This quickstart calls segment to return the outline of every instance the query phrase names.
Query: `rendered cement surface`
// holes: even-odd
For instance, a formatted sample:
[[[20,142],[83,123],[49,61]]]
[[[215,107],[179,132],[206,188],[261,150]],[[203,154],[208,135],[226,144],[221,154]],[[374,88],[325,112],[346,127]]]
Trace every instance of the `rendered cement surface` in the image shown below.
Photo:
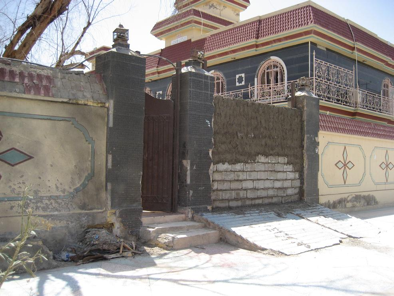
[[[362,217],[369,216],[368,223],[380,228],[380,233],[373,237],[358,239],[345,239],[340,245],[291,256],[275,256],[235,248],[223,243],[175,251],[150,250],[149,254],[138,256],[133,259],[120,259],[39,272],[36,279],[25,275],[6,282],[0,291],[1,295],[126,295],[303,295],[394,295],[394,210],[391,214],[377,217],[372,213],[362,213]]]
[[[376,235],[379,231],[378,227],[374,226],[367,222],[349,215],[335,211],[329,209],[319,205],[311,205],[301,202],[267,206],[260,208],[248,208],[202,214],[201,216],[218,226],[225,232],[231,232],[240,238],[248,244],[252,244],[263,250],[268,249],[287,255],[292,255],[340,244],[342,240],[349,237],[354,238],[368,237]]]

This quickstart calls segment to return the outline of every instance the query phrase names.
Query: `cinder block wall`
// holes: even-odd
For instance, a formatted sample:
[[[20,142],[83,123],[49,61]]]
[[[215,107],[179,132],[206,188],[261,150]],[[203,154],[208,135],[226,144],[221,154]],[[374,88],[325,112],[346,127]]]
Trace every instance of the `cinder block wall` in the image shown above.
[[[246,101],[226,99],[216,96],[214,100],[213,139],[214,144],[212,154],[213,163],[212,180],[212,201],[213,207],[233,207],[275,203],[282,203],[300,200],[300,175],[302,174],[303,164],[302,115],[300,110],[287,108],[283,108]]]

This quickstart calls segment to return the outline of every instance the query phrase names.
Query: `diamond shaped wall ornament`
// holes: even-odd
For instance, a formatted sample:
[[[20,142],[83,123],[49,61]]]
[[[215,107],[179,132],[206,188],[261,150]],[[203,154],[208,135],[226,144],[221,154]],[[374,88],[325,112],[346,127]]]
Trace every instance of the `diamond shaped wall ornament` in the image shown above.
[[[15,148],[12,148],[7,150],[0,153],[0,161],[1,161],[13,167],[18,165],[31,159],[34,158],[34,157],[20,150]]]
[[[390,171],[393,170],[394,166],[394,164],[390,162],[388,150],[386,150],[385,158],[385,162],[383,162],[378,166],[383,170],[385,170],[385,174],[386,182],[387,184],[389,181]]]
[[[236,75],[236,86],[246,85],[245,84],[245,74],[240,74]]]
[[[348,154],[346,146],[345,145],[343,152],[342,157],[343,155],[343,161],[340,160],[334,165],[340,170],[344,169],[342,175],[344,184],[346,184],[348,176],[348,171],[346,170],[352,170],[355,166],[355,164],[350,161],[346,160],[348,159]]]

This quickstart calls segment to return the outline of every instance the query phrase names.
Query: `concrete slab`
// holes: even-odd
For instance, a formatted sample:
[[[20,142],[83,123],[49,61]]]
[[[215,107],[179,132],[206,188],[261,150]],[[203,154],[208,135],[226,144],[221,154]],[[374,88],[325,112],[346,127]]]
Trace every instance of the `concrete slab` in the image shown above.
[[[376,236],[379,232],[378,228],[367,222],[344,213],[338,212],[324,207],[320,205],[313,205],[307,208],[296,209],[292,210],[293,213],[299,216],[312,222],[323,226],[336,231],[350,237],[357,238]]]
[[[294,255],[339,244],[344,239],[350,237],[365,237],[369,235],[375,235],[380,231],[366,222],[342,213],[336,212],[319,205],[311,205],[301,202],[289,204],[266,206],[263,208],[249,208],[201,214],[202,221],[221,231],[221,236],[229,243],[235,242],[234,245],[252,250],[272,250],[287,255]]]
[[[140,235],[142,240],[145,241],[155,240],[160,234],[168,232],[185,231],[187,231],[193,229],[199,229],[204,227],[206,226],[202,223],[195,222],[191,221],[181,221],[177,222],[173,222],[156,224],[149,224],[141,228]]]
[[[164,233],[158,236],[157,241],[157,245],[162,248],[167,249],[177,250],[194,246],[199,246],[216,243],[219,241],[220,237],[219,232],[216,230],[209,229],[203,228],[205,229],[195,229],[187,231],[183,231],[168,233]]]

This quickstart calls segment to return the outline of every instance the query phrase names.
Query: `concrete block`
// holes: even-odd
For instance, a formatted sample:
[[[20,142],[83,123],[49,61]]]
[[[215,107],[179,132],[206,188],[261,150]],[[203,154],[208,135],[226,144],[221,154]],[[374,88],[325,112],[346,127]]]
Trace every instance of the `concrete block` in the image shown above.
[[[221,199],[226,200],[234,199],[234,191],[223,191],[222,194]]]
[[[292,181],[291,180],[287,180],[283,182],[283,186],[284,188],[288,188],[293,187],[292,185]]]
[[[245,189],[253,189],[254,187],[254,181],[243,181],[242,184],[243,182],[242,188]]]
[[[213,191],[211,194],[211,199],[214,200],[221,200],[222,198],[222,191]]]
[[[237,172],[240,171],[244,171],[244,165],[243,163],[239,163],[237,164],[231,165],[231,171]]]
[[[243,190],[236,190],[238,191],[233,191],[234,193],[234,199],[240,199],[244,198],[243,199],[247,197],[247,191]]]
[[[235,172],[234,175],[234,180],[246,180],[247,176],[247,173],[245,172]]]
[[[230,165],[227,163],[220,163],[222,164],[218,164],[217,167],[217,171],[231,171],[231,165]]]
[[[269,197],[273,197],[277,196],[277,189],[268,189],[268,195]]]
[[[257,162],[263,163],[267,163],[269,162],[269,158],[268,157],[259,155],[256,159]]]
[[[277,156],[269,156],[269,163],[279,163],[279,157]]]
[[[213,165],[213,170],[214,172],[217,171],[217,165]]]
[[[299,179],[300,177],[299,176],[299,172],[295,172],[295,179]]]
[[[279,157],[279,163],[284,164],[288,163],[287,162],[287,157]]]
[[[282,203],[282,197],[273,197],[272,203],[274,204],[278,204]]]
[[[279,172],[284,171],[284,164],[275,164],[275,171]]]
[[[212,182],[211,186],[212,190],[217,190],[218,188],[218,183],[219,182],[216,181]]]
[[[296,196],[290,196],[282,197],[282,203],[286,203],[298,201],[300,200],[299,196],[295,195]]]
[[[254,181],[254,188],[257,189],[261,189],[265,188],[264,181],[265,180],[261,180],[257,181]]]
[[[242,182],[240,181],[232,181],[230,186],[232,190],[233,189],[242,189]]]
[[[266,168],[267,164],[263,163],[256,163],[255,166],[255,170],[259,172],[262,171],[266,171]]]
[[[271,180],[277,180],[278,178],[278,173],[276,172],[268,172],[268,179]]]
[[[223,180],[234,180],[235,176],[234,172],[223,172]]]
[[[269,163],[270,164],[265,164],[265,171],[274,171],[275,169],[275,164]]]
[[[231,182],[227,181],[219,181],[218,184],[218,189],[221,190],[227,190],[231,189]]]
[[[282,188],[283,186],[283,181],[274,181],[274,188]]]
[[[295,171],[294,170],[293,165],[287,164],[285,165],[284,166],[284,171],[289,172]]]
[[[273,188],[274,186],[274,181],[272,180],[265,180],[264,183],[264,188]]]
[[[294,188],[288,188],[286,191],[286,195],[289,196],[296,194],[295,193],[295,192]]]
[[[265,199],[258,198],[256,199],[251,199],[251,205],[259,205],[263,204],[263,200]]]
[[[242,205],[242,201],[240,200],[232,200],[230,201],[229,202],[229,207],[241,207]]]
[[[223,172],[219,172],[215,171],[213,174],[213,180],[223,180]]]
[[[291,179],[289,180],[295,179],[295,173],[291,172],[287,172],[287,179]]]
[[[268,173],[266,172],[258,172],[258,179],[262,180],[263,178],[263,180],[268,178]]]
[[[277,175],[277,179],[282,180],[286,179],[287,178],[287,174],[284,172],[278,172]]]
[[[247,179],[250,179],[254,180],[258,179],[258,173],[256,172],[247,172]]]
[[[285,189],[278,189],[277,191],[277,195],[283,197],[283,196],[287,196],[287,190]]]
[[[268,195],[268,190],[266,189],[261,189],[259,190],[258,191],[258,197],[267,197]]]
[[[228,206],[228,201],[226,200],[215,200],[212,205],[215,209],[215,207],[220,208],[227,208]]]
[[[247,198],[254,198],[258,197],[258,190],[254,189],[252,190],[247,190]]]
[[[272,204],[273,202],[273,197],[267,197],[262,199],[262,204]]]
[[[292,187],[300,187],[300,180],[299,179],[297,180],[293,180],[291,181],[292,185]]]
[[[255,171],[256,169],[256,165],[253,163],[247,163],[249,164],[245,164],[245,171]]]

